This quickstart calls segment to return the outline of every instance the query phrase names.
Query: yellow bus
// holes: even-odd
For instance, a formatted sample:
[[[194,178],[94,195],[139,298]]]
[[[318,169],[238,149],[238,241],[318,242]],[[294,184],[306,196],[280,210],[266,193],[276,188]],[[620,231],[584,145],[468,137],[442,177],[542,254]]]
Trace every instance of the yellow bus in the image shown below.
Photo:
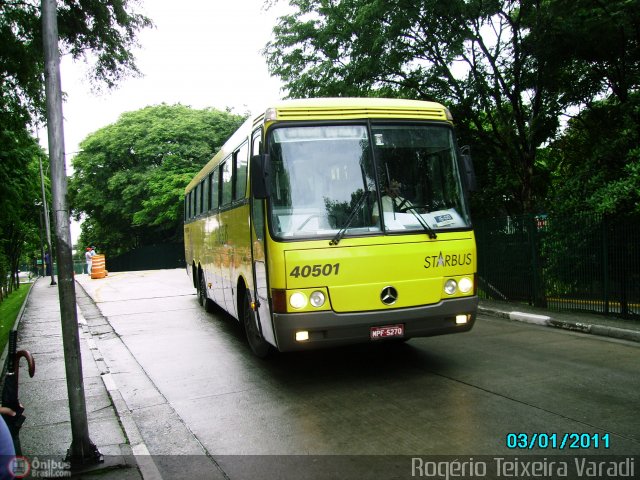
[[[440,104],[420,101],[370,98],[324,98],[281,101],[245,122],[188,185],[185,192],[184,227],[186,266],[201,303],[209,312],[217,305],[240,322],[253,353],[263,357],[273,350],[290,351],[363,342],[381,342],[468,331],[474,324],[477,308],[475,240],[466,199],[475,181],[470,159],[457,149],[450,112]]]

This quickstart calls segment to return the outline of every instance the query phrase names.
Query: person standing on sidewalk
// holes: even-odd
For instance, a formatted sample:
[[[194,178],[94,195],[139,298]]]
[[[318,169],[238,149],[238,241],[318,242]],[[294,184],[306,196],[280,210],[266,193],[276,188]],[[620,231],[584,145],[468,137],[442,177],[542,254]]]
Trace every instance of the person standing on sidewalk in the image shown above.
[[[87,267],[87,274],[91,276],[92,264],[92,258],[95,253],[91,246],[86,248],[85,256]]]
[[[44,258],[45,262],[45,268],[46,276],[51,276],[51,256],[48,251],[47,253],[46,251]]]

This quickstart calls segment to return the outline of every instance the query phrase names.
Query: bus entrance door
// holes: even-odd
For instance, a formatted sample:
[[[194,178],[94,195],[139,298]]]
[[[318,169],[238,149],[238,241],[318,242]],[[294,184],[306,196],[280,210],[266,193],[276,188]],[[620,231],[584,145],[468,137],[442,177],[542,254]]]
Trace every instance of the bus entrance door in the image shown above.
[[[264,210],[264,200],[252,199],[252,218],[251,227],[252,244],[253,274],[254,288],[252,293],[252,297],[256,302],[258,306],[257,311],[257,317],[262,334],[265,340],[275,346],[276,342],[271,321],[271,314],[269,306],[264,237],[265,233]]]

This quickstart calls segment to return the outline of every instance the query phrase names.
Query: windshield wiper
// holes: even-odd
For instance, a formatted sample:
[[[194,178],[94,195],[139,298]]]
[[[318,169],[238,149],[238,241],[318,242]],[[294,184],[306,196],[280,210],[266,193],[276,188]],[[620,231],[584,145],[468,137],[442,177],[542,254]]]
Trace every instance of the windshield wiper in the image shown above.
[[[356,214],[363,203],[368,197],[371,191],[365,190],[354,206],[350,213],[350,214],[345,223],[329,243],[330,246],[336,246],[346,233],[346,231],[355,217]]]
[[[429,226],[427,221],[426,221],[415,211],[415,207],[411,206],[409,207],[405,207],[404,211],[410,211],[418,221],[424,230],[428,235],[430,239],[437,239],[437,235],[435,231]]]

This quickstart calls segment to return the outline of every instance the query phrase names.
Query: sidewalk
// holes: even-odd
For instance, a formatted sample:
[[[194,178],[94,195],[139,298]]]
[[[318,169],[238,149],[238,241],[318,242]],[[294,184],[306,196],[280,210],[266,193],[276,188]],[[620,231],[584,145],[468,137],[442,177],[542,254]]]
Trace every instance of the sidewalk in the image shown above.
[[[518,321],[574,331],[589,334],[632,341],[640,342],[640,321],[614,318],[588,313],[572,313],[559,312],[533,307],[527,305],[481,299],[479,305],[479,313],[490,315],[514,321]]]
[[[18,349],[32,352],[36,365],[34,378],[29,377],[25,362],[21,363],[19,399],[25,407],[26,420],[20,432],[20,439],[24,456],[30,464],[32,476],[66,477],[71,476],[64,459],[71,444],[71,428],[62,337],[58,287],[50,285],[47,278],[39,278],[32,287],[16,327],[18,331]],[[94,348],[86,324],[78,307],[79,333],[89,431],[90,438],[104,457],[104,463],[84,469],[82,473],[74,474],[72,478],[129,479],[142,479],[127,439],[93,353],[98,351]]]

